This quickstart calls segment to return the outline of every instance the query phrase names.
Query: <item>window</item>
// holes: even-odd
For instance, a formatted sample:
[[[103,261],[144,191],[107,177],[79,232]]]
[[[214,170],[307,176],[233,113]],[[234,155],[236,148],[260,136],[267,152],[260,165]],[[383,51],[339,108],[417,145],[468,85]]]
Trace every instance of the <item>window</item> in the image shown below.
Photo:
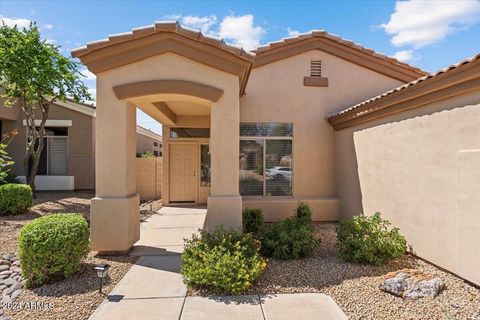
[[[154,141],[153,144],[154,147],[158,147],[158,142]]]
[[[159,156],[159,152],[155,150],[154,152],[153,150],[153,154],[156,158],[157,157]]]
[[[207,144],[202,144],[201,147],[201,162],[200,164],[201,168],[200,182],[200,186],[205,187],[209,187],[211,183],[211,165],[210,158],[209,145]]]
[[[44,147],[40,156],[38,172],[39,175],[68,175],[68,132],[67,128],[56,128],[46,128],[45,130]]]
[[[240,128],[240,135],[241,135],[239,160],[240,178],[239,184],[240,190],[240,194],[244,196],[292,196],[292,143],[293,123],[241,123]]]
[[[171,128],[170,131],[170,138],[209,138],[210,136],[210,128]]]

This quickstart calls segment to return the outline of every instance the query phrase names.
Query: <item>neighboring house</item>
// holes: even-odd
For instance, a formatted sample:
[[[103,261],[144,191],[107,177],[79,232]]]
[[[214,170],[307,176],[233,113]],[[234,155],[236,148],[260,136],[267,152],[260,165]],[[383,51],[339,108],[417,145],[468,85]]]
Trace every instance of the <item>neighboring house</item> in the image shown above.
[[[45,146],[41,156],[36,184],[38,190],[58,190],[95,189],[95,106],[74,102],[68,100],[64,102],[58,101],[51,105],[46,127]],[[5,107],[0,99],[0,131],[1,135],[16,130],[17,134],[9,146],[7,150],[15,162],[12,171],[18,176],[21,181],[25,181],[23,165],[25,155],[26,135],[26,126],[22,112],[16,107]],[[143,150],[161,153],[161,147],[156,148],[155,144],[161,143],[161,136],[137,125],[137,138]]]
[[[313,209],[313,219],[317,221],[334,221],[360,213],[380,210],[404,231],[424,258],[443,263],[452,252],[432,253],[436,243],[442,248],[458,248],[460,243],[467,246],[462,250],[476,256],[465,263],[466,256],[457,256],[458,261],[446,263],[450,269],[480,283],[480,274],[471,266],[478,266],[480,219],[472,214],[480,209],[473,190],[479,189],[479,153],[458,151],[480,149],[478,105],[480,101],[480,60],[476,59],[433,77],[419,69],[323,31],[316,31],[274,42],[250,52],[170,22],[158,22],[152,25],[92,42],[72,52],[97,76],[97,162],[96,197],[91,202],[91,239],[93,249],[101,252],[126,251],[139,238],[138,199],[135,188],[134,127],[136,106],[163,124],[162,203],[207,203],[206,229],[217,226],[240,227],[242,207],[261,207],[268,222],[291,216],[298,201],[307,201]],[[466,219],[464,236],[458,235],[458,214]],[[459,271],[458,262],[463,261],[468,271]],[[463,210],[455,207],[464,200]],[[466,184],[459,185],[456,177]],[[382,94],[397,87],[392,93]]]
[[[162,157],[162,136],[157,134],[152,131],[137,125],[137,134],[136,151],[137,155],[148,152],[150,152],[156,157]]]

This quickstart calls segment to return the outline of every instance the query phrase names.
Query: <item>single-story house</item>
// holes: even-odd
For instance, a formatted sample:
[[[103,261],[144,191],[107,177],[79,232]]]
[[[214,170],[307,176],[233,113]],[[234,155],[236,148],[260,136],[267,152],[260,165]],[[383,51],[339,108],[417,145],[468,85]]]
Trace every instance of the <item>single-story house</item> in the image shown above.
[[[94,106],[68,100],[64,101],[57,101],[51,105],[48,119],[46,123],[46,143],[40,159],[39,170],[36,179],[37,190],[58,190],[95,189],[95,124],[96,110]],[[7,150],[15,163],[12,169],[13,173],[18,176],[20,181],[25,181],[23,163],[25,156],[26,134],[26,124],[22,113],[17,106],[9,107],[4,106],[4,99],[0,98],[0,135],[14,131],[18,132],[10,144]],[[137,125],[136,131],[137,143],[137,153],[143,153],[149,151],[157,156],[161,155],[162,136]]]
[[[480,59],[475,58],[438,74],[428,75],[424,71],[324,31],[314,31],[275,42],[247,51],[172,22],[158,22],[153,25],[134,29],[130,32],[112,35],[71,52],[97,76],[96,176],[96,194],[91,207],[91,239],[93,249],[102,252],[127,251],[139,237],[138,198],[135,188],[135,113],[137,107],[163,124],[163,176],[162,197],[164,203],[207,203],[206,227],[241,227],[241,208],[256,207],[263,209],[266,220],[273,221],[292,215],[298,201],[306,201],[313,207],[313,219],[319,221],[334,221],[364,212],[369,213],[379,210],[401,228],[419,255],[440,265],[459,248],[460,243],[469,247],[461,254],[476,254],[474,260],[480,263],[478,249],[480,225],[478,201],[473,198],[473,186],[480,187],[478,175],[479,152]],[[480,279],[478,271],[461,271],[458,265],[467,256],[459,255],[457,261],[448,263],[450,269],[472,279]],[[465,235],[459,235],[458,220],[463,213],[465,219]],[[465,200],[461,215],[458,206],[458,196]],[[432,253],[440,241],[443,253]],[[452,232],[446,235],[446,220]]]

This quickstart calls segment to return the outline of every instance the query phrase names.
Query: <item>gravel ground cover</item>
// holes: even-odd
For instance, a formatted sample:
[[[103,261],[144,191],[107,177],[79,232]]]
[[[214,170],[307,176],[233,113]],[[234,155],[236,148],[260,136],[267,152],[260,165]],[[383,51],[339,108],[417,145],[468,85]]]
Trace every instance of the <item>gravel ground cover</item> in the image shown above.
[[[91,252],[83,262],[79,273],[72,277],[51,283],[32,290],[26,289],[15,300],[16,306],[23,306],[19,311],[6,308],[0,308],[0,319],[87,319],[96,308],[136,261],[138,257],[122,256],[105,256],[99,257],[95,256],[95,252]],[[32,220],[46,214],[67,212],[74,213],[80,213],[89,221],[90,199],[95,195],[90,192],[38,192],[37,197],[34,201],[34,205],[29,212],[22,215],[0,216],[0,258],[4,255],[16,255],[20,229],[27,223]],[[109,277],[104,286],[103,293],[98,293],[99,281],[93,268],[100,263],[110,263]],[[141,210],[141,220],[155,213]],[[33,310],[33,304],[49,306],[51,308]],[[150,208],[158,206],[158,201],[144,203]]]
[[[336,240],[335,223],[316,224],[316,232],[322,243],[311,258],[289,261],[284,261],[269,259],[266,270],[259,279],[246,294],[264,294],[287,293],[318,292],[330,295],[338,304],[350,319],[472,319],[480,319],[480,291],[457,277],[441,270],[422,260],[410,255],[382,266],[371,266],[347,263],[336,257]],[[441,277],[446,285],[445,290],[435,298],[423,298],[419,300],[406,300],[381,291],[377,288],[383,281],[383,274],[405,268],[414,268]],[[190,290],[189,295],[204,295],[208,293]]]

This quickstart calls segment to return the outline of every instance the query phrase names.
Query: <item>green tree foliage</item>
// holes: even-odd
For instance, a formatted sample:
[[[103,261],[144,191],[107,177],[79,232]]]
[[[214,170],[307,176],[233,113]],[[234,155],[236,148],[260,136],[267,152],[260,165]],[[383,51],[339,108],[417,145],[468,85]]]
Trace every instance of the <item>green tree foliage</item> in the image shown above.
[[[35,193],[34,183],[38,168],[41,153],[44,146],[45,123],[48,118],[51,103],[57,99],[63,101],[69,98],[78,101],[89,98],[88,89],[80,79],[79,64],[64,56],[59,52],[59,47],[42,40],[38,27],[33,22],[29,27],[20,30],[16,27],[9,27],[4,24],[0,26],[0,84],[4,89],[7,107],[12,107],[15,103],[20,107],[25,117],[27,128],[27,144],[24,165],[26,180]],[[39,125],[35,125],[35,118],[41,120]]]

